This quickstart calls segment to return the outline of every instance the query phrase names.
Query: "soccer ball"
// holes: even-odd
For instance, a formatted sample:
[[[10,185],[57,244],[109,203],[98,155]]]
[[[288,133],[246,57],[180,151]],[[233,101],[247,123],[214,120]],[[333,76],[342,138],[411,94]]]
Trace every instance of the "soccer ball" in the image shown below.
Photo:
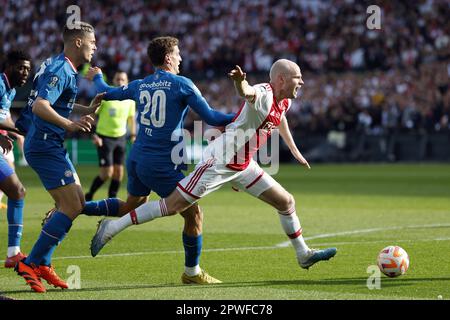
[[[389,277],[395,277],[399,276],[403,274],[408,270],[409,264],[409,257],[406,251],[402,248],[398,246],[388,246],[380,251],[377,261],[378,262],[378,266],[382,273],[383,273]]]

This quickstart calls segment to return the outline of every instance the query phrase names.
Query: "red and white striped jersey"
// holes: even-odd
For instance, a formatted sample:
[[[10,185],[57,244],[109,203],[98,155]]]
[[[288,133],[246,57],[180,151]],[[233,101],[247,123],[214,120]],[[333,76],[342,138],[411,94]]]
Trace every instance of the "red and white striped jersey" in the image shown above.
[[[228,168],[240,171],[246,169],[253,156],[261,146],[265,144],[273,129],[279,125],[283,116],[287,111],[291,105],[291,99],[276,100],[273,93],[273,89],[269,83],[264,83],[253,86],[256,91],[256,96],[253,101],[245,101],[245,102],[231,123],[226,126],[224,133],[210,144],[214,157],[226,164]]]

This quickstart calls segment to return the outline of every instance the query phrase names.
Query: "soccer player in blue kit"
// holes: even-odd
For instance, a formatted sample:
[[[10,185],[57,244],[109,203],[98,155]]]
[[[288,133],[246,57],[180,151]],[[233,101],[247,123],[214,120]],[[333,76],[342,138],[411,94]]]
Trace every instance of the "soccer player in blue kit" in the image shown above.
[[[177,129],[182,129],[185,117],[190,107],[208,124],[214,126],[225,126],[232,121],[234,114],[225,114],[211,109],[197,88],[190,79],[178,75],[181,58],[177,38],[171,37],[157,37],[149,43],[147,52],[151,62],[156,68],[155,73],[141,80],[136,80],[123,87],[117,88],[109,87],[103,82],[100,68],[91,68],[88,73],[88,78],[93,78],[98,92],[106,91],[105,100],[119,100],[132,99],[136,101],[138,107],[137,118],[139,125],[138,135],[127,160],[128,184],[128,198],[126,204],[120,203],[119,216],[136,208],[147,201],[148,196],[152,190],[162,198],[166,197],[175,190],[178,182],[184,178],[182,171],[186,169],[186,165],[175,164],[171,157],[172,150],[180,141],[171,141],[172,133]],[[202,245],[202,213],[199,206],[196,204],[180,214],[186,219],[182,236],[185,252],[185,270],[181,278],[182,282],[186,284],[208,284],[222,282],[207,274],[199,265],[199,261]],[[165,205],[162,201],[158,205]]]
[[[8,198],[7,216],[8,224],[8,245],[7,256],[4,264],[5,268],[13,268],[17,262],[25,257],[20,248],[23,226],[23,213],[25,190],[17,175],[3,156],[0,156],[0,190],[4,192]],[[15,87],[22,87],[26,82],[31,70],[31,59],[28,54],[20,50],[14,50],[7,54],[4,73],[0,74],[0,119],[1,129],[18,132],[13,125],[6,122],[8,118],[11,105],[16,93]],[[2,140],[8,139],[8,137],[1,135]]]
[[[72,221],[83,211],[89,211],[94,207],[100,207],[96,202],[85,203],[83,192],[76,172],[63,145],[65,132],[90,131],[94,120],[90,114],[94,113],[99,106],[103,97],[99,94],[94,98],[89,107],[80,106],[75,104],[77,92],[77,67],[91,60],[96,49],[94,29],[91,25],[84,22],[76,22],[70,26],[65,26],[63,32],[64,52],[45,61],[35,76],[28,104],[28,116],[22,118],[21,124],[28,124],[24,148],[25,157],[29,164],[38,175],[41,181],[56,203],[56,211],[44,226],[40,235],[27,258],[17,262],[15,269],[25,280],[34,292],[47,292],[40,279],[44,279],[53,286],[63,288],[69,287],[57,274],[51,264],[51,257],[56,247],[64,238],[72,226]],[[78,121],[72,121],[68,119],[74,107],[80,110],[83,115]],[[117,198],[113,201],[117,206]]]

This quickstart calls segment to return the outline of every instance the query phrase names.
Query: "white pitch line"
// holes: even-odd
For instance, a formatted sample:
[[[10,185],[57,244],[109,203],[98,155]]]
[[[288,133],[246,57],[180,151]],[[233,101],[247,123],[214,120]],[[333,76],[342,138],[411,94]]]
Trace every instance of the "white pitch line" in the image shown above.
[[[172,250],[168,251],[151,251],[137,252],[125,253],[105,254],[97,255],[98,258],[121,257],[124,256],[135,256],[146,255],[169,254],[184,254],[184,250]],[[226,248],[204,249],[203,248],[202,252],[213,252],[234,251],[239,251],[258,250],[279,249],[275,246],[262,246],[260,247],[248,247]],[[51,259],[53,260],[77,259],[93,258],[92,256],[69,256],[57,257]],[[0,260],[0,264],[5,262],[4,260]]]
[[[335,233],[321,234],[314,236],[308,237],[304,237],[305,240],[312,240],[316,239],[325,238],[335,237],[347,235],[360,234],[370,233],[380,231],[397,230],[406,229],[427,228],[446,227],[450,227],[450,224],[432,224],[428,225],[416,225],[406,226],[386,227],[378,228],[364,229],[348,231],[339,232]],[[291,245],[291,241],[286,241],[276,245],[278,247],[287,247]]]
[[[340,245],[357,244],[363,244],[380,243],[384,243],[388,240],[375,240],[371,241],[349,241],[343,242],[323,243],[316,243],[311,246],[336,246]],[[399,240],[395,240],[396,243],[423,242],[445,241],[450,241],[450,237],[446,238],[442,238],[426,239],[414,239],[416,240],[409,239]]]
[[[431,224],[429,225],[418,225],[398,227],[377,228],[348,231],[335,233],[321,234],[309,237],[305,237],[305,240],[311,240],[331,237],[335,237],[352,234],[358,234],[369,233],[378,231],[395,230],[403,229],[424,228],[446,227],[450,227],[450,224]],[[262,250],[270,250],[288,247],[290,244],[290,240],[289,242],[285,242],[272,246],[248,247],[226,248],[204,249],[201,252],[214,252],[237,251]],[[184,250],[172,250],[168,251],[150,251],[126,253],[105,254],[96,256],[100,258],[118,257],[127,256],[154,255],[157,254],[184,254]],[[315,246],[336,245],[372,243],[384,242],[387,240],[381,240],[377,241],[362,241],[329,243],[320,243],[314,244]],[[70,256],[56,257],[51,260],[81,259],[93,258],[90,256],[84,255],[86,256]],[[434,239],[403,240],[395,240],[399,242],[405,242],[412,241],[410,242],[425,241],[448,241],[450,238],[438,238]],[[4,260],[0,260],[1,264],[5,262]]]
[[[183,250],[170,250],[166,251],[149,251],[139,252],[125,253],[105,254],[96,256],[99,258],[107,258],[114,257],[133,256],[150,255],[165,254],[184,254]],[[205,249],[201,252],[215,252],[238,251],[265,250],[271,250],[283,248],[278,246],[262,246],[260,247],[248,247],[226,248]],[[342,245],[352,244],[356,244],[379,243],[386,242],[386,240],[380,240],[376,241],[361,241],[329,243],[318,243],[311,245],[314,246]],[[450,237],[448,238],[425,239],[411,240],[395,240],[398,242],[420,242],[443,241],[450,241]],[[51,260],[81,259],[91,259],[91,256],[86,255],[84,256],[70,256],[56,257]],[[0,263],[4,263],[4,261],[0,259]]]
[[[184,254],[184,250],[171,250],[169,251],[149,251],[130,253],[125,253],[107,254],[99,255],[96,257],[103,258],[129,256],[151,255],[162,254]],[[215,252],[238,251],[265,250],[281,249],[277,246],[262,246],[260,247],[245,247],[225,248],[203,249],[202,252]],[[380,240],[378,241],[357,241],[349,242],[327,243],[319,243],[312,245],[315,246],[338,245],[354,244],[358,244],[377,243],[386,242],[386,240]],[[450,241],[450,237],[448,238],[425,239],[411,240],[395,240],[398,242],[419,242],[442,241]],[[66,256],[64,257],[57,257],[51,260],[77,259],[92,258],[91,256]]]

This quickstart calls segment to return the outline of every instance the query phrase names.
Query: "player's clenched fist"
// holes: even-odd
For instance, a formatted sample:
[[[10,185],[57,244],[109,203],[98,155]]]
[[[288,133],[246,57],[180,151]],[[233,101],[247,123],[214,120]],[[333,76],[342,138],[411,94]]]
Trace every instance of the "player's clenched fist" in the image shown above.
[[[86,78],[91,81],[93,81],[94,76],[97,74],[101,74],[102,72],[100,68],[98,67],[90,67],[87,73],[86,74],[85,78]]]
[[[228,75],[229,75],[232,80],[237,81],[242,81],[246,79],[246,73],[244,73],[240,67],[241,66],[236,65],[234,69],[230,71]]]

